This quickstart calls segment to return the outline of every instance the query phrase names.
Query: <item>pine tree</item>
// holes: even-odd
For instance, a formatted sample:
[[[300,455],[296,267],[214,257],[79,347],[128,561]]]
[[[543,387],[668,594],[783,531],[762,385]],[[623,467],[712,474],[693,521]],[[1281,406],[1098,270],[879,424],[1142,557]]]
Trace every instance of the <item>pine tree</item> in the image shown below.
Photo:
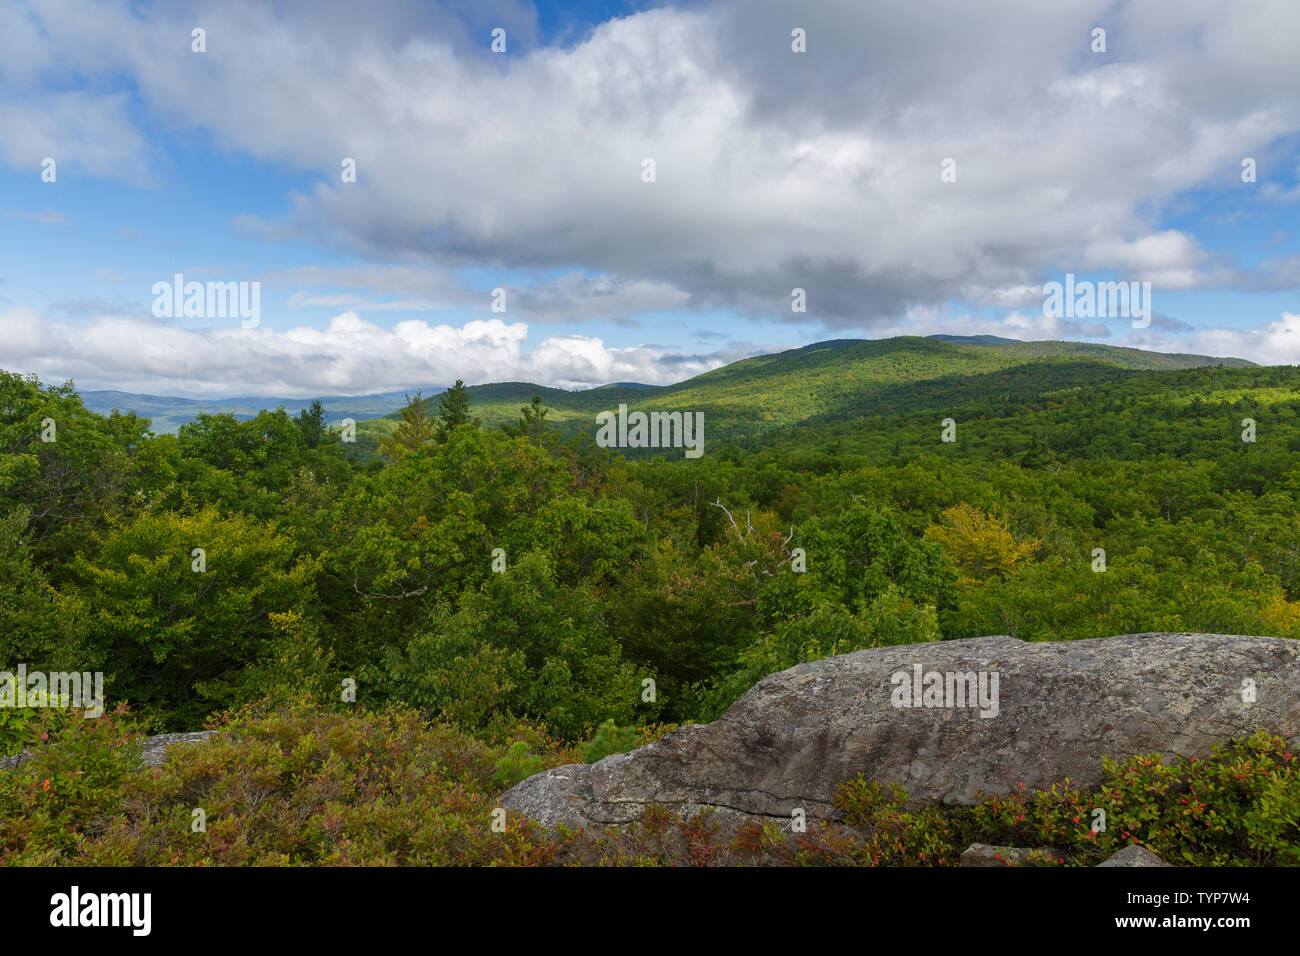
[[[379,442],[378,452],[395,461],[408,455],[417,453],[425,449],[437,439],[437,421],[428,415],[421,395],[418,391],[415,397],[406,396],[408,404],[401,410],[403,420],[390,434]]]
[[[548,412],[540,396],[534,396],[529,406],[522,406],[518,434],[529,438],[535,442],[540,443],[545,433],[545,418]]]
[[[469,392],[463,381],[458,379],[453,386],[445,391],[441,396],[438,417],[439,440],[445,440],[452,429],[459,425],[471,423]]]
[[[325,420],[325,414],[322,403],[317,399],[312,401],[309,408],[301,410],[295,423],[301,432],[304,442],[308,448],[317,448],[326,435]]]

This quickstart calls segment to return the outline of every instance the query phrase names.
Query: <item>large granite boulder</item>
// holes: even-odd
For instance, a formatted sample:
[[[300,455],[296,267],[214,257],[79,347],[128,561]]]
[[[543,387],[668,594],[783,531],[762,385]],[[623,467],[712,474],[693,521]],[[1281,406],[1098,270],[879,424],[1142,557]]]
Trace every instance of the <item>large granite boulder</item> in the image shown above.
[[[568,765],[528,778],[502,796],[502,805],[548,825],[595,826],[632,823],[652,801],[687,813],[713,806],[725,817],[789,819],[795,807],[812,816],[836,817],[831,802],[837,786],[857,775],[907,788],[910,807],[934,803],[971,805],[978,796],[1047,787],[1066,778],[1086,789],[1102,781],[1102,757],[1146,753],[1205,757],[1217,741],[1263,728],[1287,737],[1300,733],[1300,641],[1261,637],[1182,633],[1150,633],[1059,643],[993,637],[866,650],[798,666],[763,679],[712,724],[685,726],[646,746],[590,765]]]

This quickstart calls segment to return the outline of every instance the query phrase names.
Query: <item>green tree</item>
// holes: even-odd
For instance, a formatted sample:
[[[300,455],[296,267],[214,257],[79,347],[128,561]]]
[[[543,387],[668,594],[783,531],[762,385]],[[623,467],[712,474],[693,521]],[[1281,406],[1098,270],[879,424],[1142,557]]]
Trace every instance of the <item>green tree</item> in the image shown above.
[[[438,430],[438,421],[428,416],[425,404],[421,398],[421,393],[417,392],[414,398],[407,394],[407,405],[401,409],[402,420],[389,435],[380,441],[378,449],[380,454],[384,455],[395,461],[407,456],[427,450],[437,438]]]
[[[22,507],[0,517],[0,669],[12,670],[20,662],[35,670],[95,670],[102,661],[102,650],[88,645],[89,617],[85,604],[73,594],[65,593],[52,586],[35,562],[26,537],[31,513]]]
[[[441,437],[445,439],[455,427],[471,423],[469,391],[462,380],[457,379],[454,385],[440,396],[438,418],[438,426]]]
[[[455,600],[462,590],[479,586],[491,573],[492,549],[503,548],[510,567],[518,555],[564,542],[568,547],[553,550],[564,581],[571,581],[576,573],[599,573],[604,567],[597,540],[621,541],[635,524],[624,506],[607,513],[573,514],[569,508],[572,477],[565,465],[525,441],[490,430],[460,428],[426,454],[409,455],[374,474],[363,475],[331,503],[327,518],[312,523],[322,531],[318,546],[325,560],[320,595],[329,608],[335,654],[358,668],[357,679],[383,680],[374,663],[386,649],[405,640],[436,605]]]
[[[193,729],[209,711],[242,702],[241,681],[244,671],[261,659],[276,642],[277,631],[269,615],[294,611],[309,603],[318,562],[295,554],[294,540],[274,527],[243,515],[222,516],[210,507],[193,515],[143,514],[110,530],[92,556],[77,558],[73,565],[82,582],[81,599],[93,610],[92,626],[115,681],[115,698],[138,704],[145,713],[161,717],[172,727]]]
[[[57,582],[62,573],[62,564],[113,516],[126,507],[139,487],[134,458],[144,441],[150,423],[133,415],[100,416],[86,409],[72,382],[43,388],[36,377],[0,372],[0,513],[24,506],[30,515],[25,532],[37,562],[53,562],[49,574]]]
[[[267,520],[283,518],[284,500],[305,469],[322,481],[345,483],[352,472],[339,441],[321,441],[313,449],[303,431],[303,419],[291,418],[283,408],[261,412],[251,420],[240,422],[231,414],[203,415],[181,427],[176,438],[175,480],[167,485],[161,504],[165,508],[191,510],[190,500],[212,505],[224,511],[242,511]],[[167,435],[154,440],[159,452],[168,451]],[[314,427],[314,415],[307,416],[308,427]]]
[[[543,721],[557,734],[572,741],[608,717],[625,724],[635,713],[644,673],[622,660],[621,649],[605,625],[603,608],[587,591],[558,584],[547,556],[537,553],[522,555],[508,572],[492,575],[479,589],[463,592],[454,611],[440,609],[427,629],[412,640],[404,653],[390,655],[390,675],[403,697],[435,711],[468,730],[483,729],[495,719],[521,716]]]
[[[534,396],[529,406],[522,407],[519,425],[519,433],[535,443],[541,443],[546,431],[545,419],[548,412],[540,396]]]
[[[295,422],[302,434],[303,440],[307,447],[313,449],[319,446],[326,436],[327,432],[325,424],[325,411],[320,400],[316,398],[308,408],[301,410]]]

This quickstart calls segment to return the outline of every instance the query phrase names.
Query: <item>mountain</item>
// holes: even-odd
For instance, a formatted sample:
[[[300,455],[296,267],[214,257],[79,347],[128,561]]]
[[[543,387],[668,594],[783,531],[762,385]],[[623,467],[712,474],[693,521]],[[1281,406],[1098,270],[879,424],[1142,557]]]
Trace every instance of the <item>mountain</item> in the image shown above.
[[[155,433],[175,433],[180,426],[194,420],[200,414],[231,414],[240,421],[252,419],[261,411],[283,407],[291,416],[309,407],[314,398],[287,398],[260,396],[243,396],[212,400],[131,393],[113,390],[84,390],[79,393],[86,407],[100,414],[108,414],[112,411],[131,412],[150,419]],[[358,421],[385,414],[406,402],[406,391],[394,391],[361,396],[320,397],[329,423],[348,417]],[[441,393],[444,386],[429,386],[422,390],[425,396]]]
[[[624,381],[575,392],[517,381],[469,387],[474,415],[490,427],[518,421],[520,408],[539,394],[550,410],[547,421],[565,437],[593,430],[595,414],[625,404],[659,410],[704,412],[711,439],[736,439],[798,424],[843,418],[848,409],[862,411],[899,394],[890,389],[903,388],[902,409],[909,404],[909,387],[965,376],[986,375],[1043,361],[1082,362],[1071,374],[1082,374],[1085,368],[1164,371],[1210,367],[1242,368],[1255,366],[1242,359],[1153,352],[1121,347],[1064,341],[1025,342],[996,336],[932,336],[872,340],[846,339],[830,340],[782,352],[754,356],[666,387]],[[104,415],[115,409],[149,418],[156,433],[171,433],[200,414],[231,414],[241,421],[253,418],[262,410],[281,407],[294,416],[314,399],[244,395],[212,400],[89,389],[80,393],[87,407]],[[364,457],[372,456],[379,440],[397,423],[409,390],[354,396],[321,397],[329,423],[348,417],[358,421],[358,445]],[[433,412],[444,386],[429,386],[420,391]]]
[[[839,339],[748,358],[665,387],[620,384],[580,391],[569,391],[517,382],[472,386],[469,390],[473,415],[489,428],[518,421],[521,407],[539,394],[549,409],[547,421],[562,437],[595,432],[594,415],[626,403],[631,409],[704,412],[709,440],[739,440],[802,424],[813,425],[864,416],[888,403],[905,413],[920,395],[928,401],[954,401],[954,392],[1003,394],[1016,379],[996,379],[997,374],[1016,369],[1034,369],[1032,377],[1048,377],[1043,386],[1062,387],[1124,372],[1167,372],[1208,367],[1256,368],[1244,359],[1153,352],[1121,347],[1062,341],[1024,342],[1006,339],[975,344],[947,341],[947,337],[898,337],[879,340]],[[364,455],[372,453],[379,440],[402,419],[398,410],[382,418],[358,424],[358,442]],[[429,412],[436,413],[437,401],[429,403]]]

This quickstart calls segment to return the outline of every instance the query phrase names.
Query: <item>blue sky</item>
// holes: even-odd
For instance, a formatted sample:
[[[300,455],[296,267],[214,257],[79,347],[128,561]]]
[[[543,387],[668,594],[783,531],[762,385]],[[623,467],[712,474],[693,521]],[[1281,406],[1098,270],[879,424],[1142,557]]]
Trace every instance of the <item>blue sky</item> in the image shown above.
[[[66,1],[5,4],[0,19],[0,367],[91,387],[201,396],[356,394],[430,385],[520,379],[573,388],[620,380],[671,382],[750,354],[831,338],[943,333],[1074,339],[1292,363],[1300,360],[1300,68],[1284,37],[1300,35],[1300,4],[1261,1],[1245,17],[1215,3],[992,2],[982,9],[935,0],[943,15],[863,2],[529,3],[524,0],[369,3],[364,16],[338,0],[224,6]],[[1064,277],[1151,283],[1151,326],[1104,314],[1071,319],[1044,314],[1042,284]],[[190,282],[258,283],[260,310],[252,326],[228,315],[158,316],[154,286],[180,273]],[[1107,28],[1108,49],[1090,49],[1095,27]],[[792,289],[805,289],[807,311],[791,311]],[[205,52],[190,49],[195,25],[205,29]],[[56,160],[55,182],[41,181],[44,158]],[[505,30],[506,52],[491,51],[495,27]],[[357,160],[355,183],[340,176],[347,157]],[[1255,182],[1242,182],[1241,162],[1255,160]],[[792,50],[793,29],[805,30],[806,50]]]

